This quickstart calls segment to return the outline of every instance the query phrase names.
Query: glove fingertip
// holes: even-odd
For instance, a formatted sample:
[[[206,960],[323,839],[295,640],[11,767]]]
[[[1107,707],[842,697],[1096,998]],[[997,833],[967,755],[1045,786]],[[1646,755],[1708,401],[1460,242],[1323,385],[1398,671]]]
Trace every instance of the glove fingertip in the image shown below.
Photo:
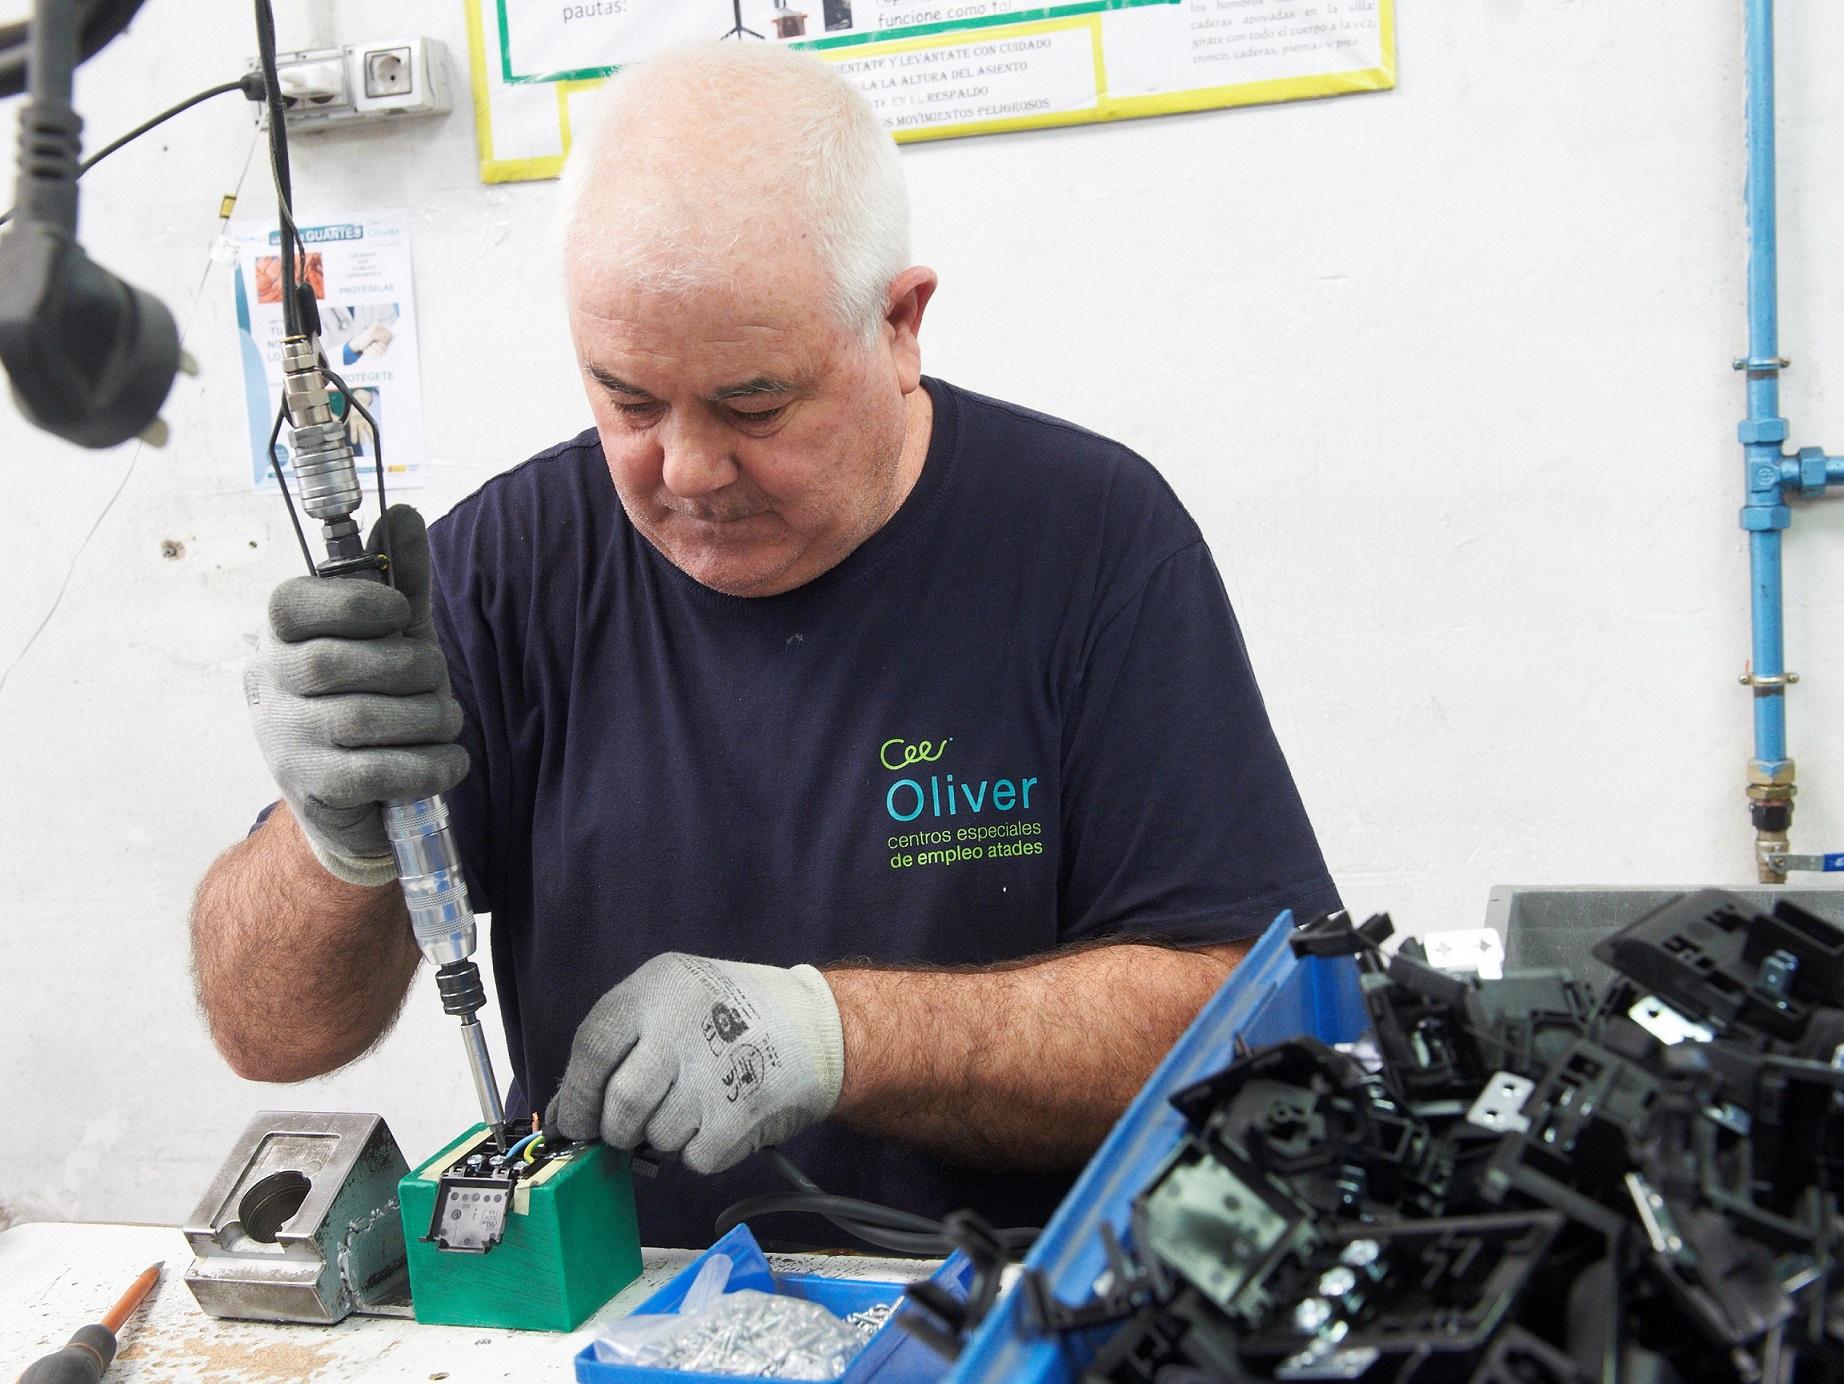
[[[384,517],[374,521],[367,545],[374,551],[382,551],[387,523],[390,542],[393,552],[404,550],[407,546],[425,542],[427,531],[425,522],[419,512],[413,506],[403,503],[391,504]]]
[[[706,1176],[723,1172],[734,1166],[748,1155],[749,1149],[725,1145],[704,1138],[702,1134],[688,1142],[681,1153],[681,1163],[693,1172]]]
[[[436,764],[436,772],[441,786],[433,791],[445,793],[451,791],[467,777],[471,766],[470,757],[466,748],[456,742],[434,747],[431,752]]]
[[[554,1129],[566,1139],[573,1141],[587,1141],[595,1139],[599,1132],[593,1114],[580,1099],[573,1099],[569,1078],[566,1076],[564,1089],[555,1097],[548,1108],[543,1121],[544,1129]]]
[[[411,602],[416,615],[414,623],[419,623],[424,615],[429,594],[431,561],[427,526],[421,514],[408,504],[390,506],[386,516],[375,524],[368,543],[372,551],[383,551],[387,524],[395,587]]]
[[[298,576],[283,580],[272,589],[267,604],[267,613],[270,630],[279,632],[288,629],[295,621],[296,614],[313,595],[315,585],[321,578],[309,576]]]
[[[565,1140],[578,1141],[593,1137],[593,1128],[585,1132],[582,1120],[576,1118],[576,1112],[569,1098],[568,1081],[566,1076],[566,1085],[553,1098],[545,1110],[541,1126],[548,1133],[555,1133]]]

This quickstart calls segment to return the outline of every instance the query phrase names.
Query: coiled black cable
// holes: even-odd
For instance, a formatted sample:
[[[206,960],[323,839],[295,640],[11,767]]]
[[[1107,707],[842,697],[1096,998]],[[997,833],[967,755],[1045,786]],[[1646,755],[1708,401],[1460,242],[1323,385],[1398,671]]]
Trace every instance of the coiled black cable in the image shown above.
[[[949,1254],[955,1247],[943,1223],[924,1216],[856,1198],[827,1193],[782,1152],[774,1148],[763,1150],[759,1156],[795,1189],[791,1192],[763,1194],[735,1202],[719,1216],[714,1230],[720,1235],[747,1219],[779,1214],[808,1214],[821,1216],[835,1227],[863,1243],[905,1255],[932,1257]],[[1014,1228],[997,1232],[1008,1249],[1019,1251],[1029,1247],[1040,1231],[1035,1228]]]
[[[279,85],[273,10],[269,0],[254,0],[254,11],[267,117],[271,170],[277,194],[279,223],[279,250],[282,290],[282,305],[285,336],[301,335],[300,297],[296,279],[295,257],[298,235],[292,211],[292,186],[284,106]]]

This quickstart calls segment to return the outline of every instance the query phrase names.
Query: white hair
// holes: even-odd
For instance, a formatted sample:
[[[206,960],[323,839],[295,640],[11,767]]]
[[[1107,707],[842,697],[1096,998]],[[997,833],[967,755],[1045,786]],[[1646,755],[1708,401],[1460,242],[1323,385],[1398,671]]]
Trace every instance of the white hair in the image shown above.
[[[683,292],[732,271],[738,246],[761,216],[760,205],[741,205],[729,216],[713,214],[711,187],[673,183],[688,153],[696,155],[691,178],[714,173],[731,187],[741,184],[785,212],[809,236],[831,278],[833,306],[842,322],[871,340],[884,316],[889,285],[910,263],[908,198],[896,145],[864,95],[827,63],[808,54],[769,43],[721,42],[670,50],[621,71],[595,94],[581,132],[574,137],[561,181],[560,230],[566,262],[607,265],[658,289]],[[612,161],[622,158],[650,166],[634,185],[603,190]]]

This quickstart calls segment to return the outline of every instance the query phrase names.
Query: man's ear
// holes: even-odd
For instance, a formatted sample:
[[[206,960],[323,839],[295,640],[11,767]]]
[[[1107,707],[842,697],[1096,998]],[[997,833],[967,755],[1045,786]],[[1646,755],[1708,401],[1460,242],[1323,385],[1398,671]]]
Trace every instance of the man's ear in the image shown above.
[[[907,395],[919,386],[921,373],[919,334],[924,314],[938,284],[938,277],[933,270],[922,266],[911,266],[892,280],[887,299],[885,327],[901,390]]]

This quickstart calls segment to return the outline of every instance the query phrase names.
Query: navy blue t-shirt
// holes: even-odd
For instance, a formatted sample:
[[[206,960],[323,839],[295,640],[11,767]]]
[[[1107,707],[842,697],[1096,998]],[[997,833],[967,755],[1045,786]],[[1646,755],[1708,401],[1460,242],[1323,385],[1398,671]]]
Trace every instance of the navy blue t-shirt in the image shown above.
[[[1226,595],[1199,530],[1152,466],[1121,446],[1068,424],[930,380],[935,426],[921,477],[893,519],[831,571],[785,595],[748,599],[713,592],[672,565],[627,522],[593,430],[490,481],[433,527],[437,626],[465,718],[471,774],[447,799],[478,908],[491,910],[493,962],[516,1080],[508,1113],[542,1109],[558,1086],[577,1024],[603,993],[656,953],[675,951],[779,965],[865,958],[884,963],[981,964],[1114,936],[1214,943],[1261,930],[1283,906],[1306,912],[1336,906],[1336,894],[1266,714]],[[980,1173],[828,1123],[790,1142],[787,1152],[825,1188],[934,1215],[970,1205],[1001,1225],[1041,1224],[1071,1183],[1070,1174]],[[708,1179],[672,1165],[638,1187],[642,1239],[650,1245],[705,1246],[725,1205],[782,1184],[754,1159]],[[768,1223],[769,1240],[837,1241],[823,1226]],[[1110,1015],[1095,1013],[1095,1042],[1109,1042]]]

